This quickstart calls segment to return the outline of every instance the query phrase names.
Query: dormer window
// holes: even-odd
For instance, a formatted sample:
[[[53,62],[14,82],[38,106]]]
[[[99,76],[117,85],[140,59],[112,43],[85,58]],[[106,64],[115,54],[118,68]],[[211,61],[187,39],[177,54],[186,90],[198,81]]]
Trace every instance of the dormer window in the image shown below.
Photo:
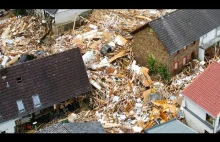
[[[25,111],[24,105],[22,101],[23,100],[18,100],[17,103],[17,105],[19,113],[21,113]]]
[[[41,105],[41,104],[40,100],[39,95],[34,95],[33,97],[32,95],[33,105],[34,103],[34,108],[40,107]]]

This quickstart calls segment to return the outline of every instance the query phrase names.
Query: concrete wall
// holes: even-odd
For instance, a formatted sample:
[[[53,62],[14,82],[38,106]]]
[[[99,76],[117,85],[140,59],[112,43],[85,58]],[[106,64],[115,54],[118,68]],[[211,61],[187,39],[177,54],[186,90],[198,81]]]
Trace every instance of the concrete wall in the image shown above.
[[[59,13],[59,9],[58,11],[55,15],[55,23],[57,24],[68,23],[74,21],[74,15],[78,16],[77,17],[76,20],[80,19],[79,18],[78,15],[82,14],[81,13],[89,11],[91,9],[71,9],[67,10],[61,11]]]
[[[0,133],[4,131],[6,131],[6,133],[14,133],[15,121],[16,120],[11,120],[0,124]]]
[[[73,27],[74,22],[67,22],[69,23],[57,24],[53,24],[52,27],[53,33],[56,35],[60,35],[65,31],[67,31],[74,28]],[[78,20],[75,24],[75,26],[79,25],[80,24]]]
[[[188,126],[195,130],[196,131],[200,133],[204,133],[205,131],[205,130],[210,133],[216,132],[217,128],[218,124],[217,126],[218,118],[215,118],[214,122],[212,126],[214,127],[214,129],[209,128],[209,127],[197,118],[192,114],[185,109],[182,111],[184,111],[184,115]],[[206,121],[206,113],[207,115],[206,111],[205,111],[193,102],[187,98],[185,96],[183,102],[184,100],[183,106],[187,108],[195,114],[201,119],[204,121]],[[215,129],[215,132],[214,130]]]
[[[134,37],[132,45],[132,49],[134,53],[134,57],[138,64],[142,64],[140,65],[145,66],[148,64],[147,60],[149,60],[149,55],[152,54],[155,58],[157,62],[162,64],[167,67],[167,68],[171,75],[174,75],[180,72],[183,68],[183,58],[186,57],[187,57],[187,59],[186,63],[188,63],[191,59],[191,53],[194,52],[195,52],[196,58],[198,55],[198,50],[199,40],[198,40],[193,44],[189,44],[185,50],[183,49],[180,50],[178,54],[170,55],[167,52],[161,41],[158,38],[156,34],[153,30],[148,27],[146,27],[146,28],[134,34]],[[178,70],[174,71],[174,63],[177,62],[178,62]]]

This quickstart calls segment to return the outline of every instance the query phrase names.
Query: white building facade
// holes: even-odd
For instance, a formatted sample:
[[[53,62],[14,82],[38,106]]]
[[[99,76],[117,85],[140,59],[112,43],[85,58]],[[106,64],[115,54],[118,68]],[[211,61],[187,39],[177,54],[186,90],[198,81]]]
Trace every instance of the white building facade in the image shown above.
[[[199,59],[202,61],[204,61],[205,55],[205,50],[214,45],[215,47],[215,45],[219,45],[220,37],[220,26],[216,28],[207,33],[200,37],[199,47],[199,51],[198,56],[199,54]],[[216,51],[216,48],[215,49]]]
[[[219,121],[220,114],[216,117],[214,117],[208,113],[199,106],[189,99],[190,98],[184,97],[184,99],[182,103],[183,110],[185,119],[186,119],[187,125],[196,131],[200,133],[217,133],[219,130],[220,132],[220,119]]]

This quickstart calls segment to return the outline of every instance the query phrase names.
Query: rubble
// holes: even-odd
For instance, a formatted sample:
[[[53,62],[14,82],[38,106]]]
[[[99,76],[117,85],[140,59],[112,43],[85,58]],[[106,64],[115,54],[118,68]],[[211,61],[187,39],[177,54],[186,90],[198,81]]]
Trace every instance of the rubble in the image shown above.
[[[160,83],[154,83],[148,73],[148,69],[145,67],[138,66],[133,58],[132,50],[130,46],[132,37],[128,33],[138,27],[166,13],[166,10],[136,10],[130,9],[128,10],[95,10],[87,21],[88,23],[74,30],[73,34],[66,33],[55,39],[55,43],[51,45],[40,42],[44,36],[48,33],[48,29],[43,25],[41,21],[34,17],[13,18],[8,20],[1,34],[0,45],[2,55],[0,61],[5,58],[2,67],[7,63],[7,67],[16,63],[23,54],[33,55],[37,58],[54,54],[74,48],[80,48],[82,53],[82,57],[85,64],[90,82],[94,89],[90,98],[93,109],[88,111],[82,111],[79,113],[72,113],[68,115],[66,119],[70,122],[91,121],[100,121],[107,132],[111,133],[140,132],[157,124],[160,118],[161,122],[165,122],[177,116],[177,106],[175,101],[167,101],[165,95],[167,91],[163,88],[167,86]],[[150,101],[148,96],[152,93],[160,94],[164,97],[156,101]],[[174,79],[173,82],[174,86],[181,83]]]

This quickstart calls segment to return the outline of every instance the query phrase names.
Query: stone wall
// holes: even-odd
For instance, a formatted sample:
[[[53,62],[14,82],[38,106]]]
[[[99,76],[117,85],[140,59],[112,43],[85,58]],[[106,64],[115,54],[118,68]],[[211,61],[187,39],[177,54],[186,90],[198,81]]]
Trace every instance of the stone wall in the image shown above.
[[[157,64],[160,63],[167,67],[167,68],[171,75],[174,75],[180,72],[183,68],[183,58],[186,57],[187,59],[186,63],[188,63],[192,58],[192,51],[193,53],[194,51],[196,60],[198,56],[198,52],[199,40],[195,41],[195,43],[189,44],[186,49],[182,49],[178,51],[178,53],[171,55],[168,54],[165,48],[162,43],[158,38],[158,37],[154,31],[150,27],[146,27],[146,28],[134,34],[134,37],[132,45],[132,49],[134,53],[134,57],[138,64],[142,65],[143,66],[148,66],[149,55],[151,55],[151,54],[155,57]],[[178,62],[178,68],[175,72],[174,67],[175,62]]]
[[[168,64],[169,55],[166,51],[166,50],[161,42],[158,38],[155,32],[150,28],[148,27],[144,29],[135,34],[134,33],[134,37],[132,45],[132,49],[134,53],[134,57],[138,64],[142,65],[143,66],[148,66],[149,55],[150,57],[151,53],[155,58],[157,63],[160,63],[165,65],[166,67]]]
[[[183,62],[183,58],[186,57],[187,59],[186,63],[187,63],[192,60],[192,54],[194,51],[195,55],[194,59],[197,59],[198,57],[198,52],[199,40],[196,41],[186,46],[186,49],[183,48],[178,51],[178,52],[173,54],[173,55],[170,56],[170,60],[169,71],[170,71],[172,75],[174,75],[180,72],[184,69]],[[174,70],[174,66],[175,62],[178,62],[178,70]]]

